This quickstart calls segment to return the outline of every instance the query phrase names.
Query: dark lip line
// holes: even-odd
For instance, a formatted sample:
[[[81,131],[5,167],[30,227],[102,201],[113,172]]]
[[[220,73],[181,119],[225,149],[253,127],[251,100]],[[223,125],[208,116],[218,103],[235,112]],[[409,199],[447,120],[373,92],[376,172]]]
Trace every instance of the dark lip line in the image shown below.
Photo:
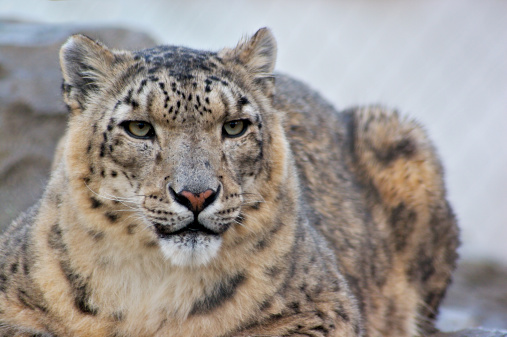
[[[197,233],[195,234],[203,233],[208,235],[219,236],[220,234],[212,230],[207,228],[196,220],[192,223],[178,230],[171,232],[166,232],[164,225],[158,223],[154,224],[155,229],[160,238],[165,238],[182,234],[189,233]]]

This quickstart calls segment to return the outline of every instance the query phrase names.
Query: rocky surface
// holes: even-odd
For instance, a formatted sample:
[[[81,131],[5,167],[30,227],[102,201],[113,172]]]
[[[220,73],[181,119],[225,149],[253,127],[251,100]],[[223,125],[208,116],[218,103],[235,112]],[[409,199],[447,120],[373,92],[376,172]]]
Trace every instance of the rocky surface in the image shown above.
[[[441,310],[438,328],[445,331],[470,327],[478,327],[504,329],[507,330],[507,268],[494,263],[482,261],[462,261],[459,265],[453,277],[453,284],[449,289]]]
[[[489,330],[478,328],[476,329],[467,329],[455,332],[445,333],[440,333],[430,336],[433,337],[507,337],[507,330]]]
[[[0,232],[20,213],[40,198],[47,180],[55,146],[66,127],[66,111],[60,96],[61,78],[58,61],[58,50],[69,35],[79,32],[100,40],[114,48],[138,49],[151,46],[156,43],[146,34],[115,28],[63,25],[51,25],[0,20]],[[498,328],[507,329],[507,270],[497,265],[480,262],[473,263],[467,262],[460,265],[441,312],[438,326],[443,332],[481,326],[488,328]],[[495,330],[469,329],[451,333],[440,333],[433,337],[507,337],[507,331]]]

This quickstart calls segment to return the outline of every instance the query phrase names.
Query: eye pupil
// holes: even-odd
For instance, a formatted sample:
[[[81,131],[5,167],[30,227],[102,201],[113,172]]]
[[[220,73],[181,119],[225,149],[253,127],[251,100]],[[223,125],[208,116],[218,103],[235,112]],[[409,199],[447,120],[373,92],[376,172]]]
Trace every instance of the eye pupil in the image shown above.
[[[246,130],[248,125],[247,121],[241,120],[234,120],[236,121],[231,121],[224,124],[223,129],[223,134],[227,137],[238,137],[242,135],[243,135]]]
[[[154,136],[153,127],[149,123],[137,121],[131,121],[124,124],[125,129],[129,135],[130,135],[136,138],[150,138]]]

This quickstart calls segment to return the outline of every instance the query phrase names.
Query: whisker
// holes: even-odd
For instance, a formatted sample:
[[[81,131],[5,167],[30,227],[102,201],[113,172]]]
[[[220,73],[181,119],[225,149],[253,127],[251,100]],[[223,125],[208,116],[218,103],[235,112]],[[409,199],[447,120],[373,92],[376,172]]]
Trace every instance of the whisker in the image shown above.
[[[135,212],[138,210],[135,208],[130,208],[132,209],[120,210],[113,210],[110,212]]]
[[[262,195],[258,193],[253,193],[246,192],[239,194],[242,196],[247,196],[246,201],[250,198],[248,197],[255,197],[252,199],[261,199],[257,202],[266,202]]]
[[[249,205],[261,203],[265,203],[265,201],[257,200],[254,200],[250,201],[245,201],[241,203],[242,207],[244,205]]]
[[[141,214],[137,213],[135,213],[128,216],[128,217],[123,220],[125,222],[131,219],[135,219],[140,222],[143,223],[145,223],[144,219],[143,219]]]
[[[105,195],[105,196],[109,197],[128,202],[135,202],[137,201],[137,197],[120,197],[112,195],[106,192]]]
[[[112,196],[105,196],[98,193],[94,191],[90,188],[86,182],[84,182],[85,185],[92,193],[100,198],[102,198],[108,200],[119,202],[125,206],[132,209],[136,209],[136,208],[130,205],[125,204],[124,202],[137,203],[134,199],[135,198],[124,198]]]
[[[252,233],[256,233],[254,231],[243,223],[240,222],[234,219],[233,221],[240,226],[248,230]]]

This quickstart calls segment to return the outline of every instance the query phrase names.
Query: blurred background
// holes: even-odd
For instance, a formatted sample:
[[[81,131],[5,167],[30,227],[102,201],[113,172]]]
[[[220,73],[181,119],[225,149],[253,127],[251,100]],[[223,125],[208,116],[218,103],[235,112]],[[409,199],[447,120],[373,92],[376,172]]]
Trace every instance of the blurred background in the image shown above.
[[[450,200],[457,214],[462,231],[462,245],[460,253],[464,262],[479,263],[480,267],[463,272],[475,276],[475,286],[491,275],[494,266],[507,264],[507,1],[497,0],[366,0],[344,1],[339,0],[287,1],[262,0],[244,1],[79,0],[61,1],[37,0],[0,1],[0,18],[46,23],[48,27],[59,27],[66,24],[95,25],[126,28],[147,33],[158,43],[183,45],[194,48],[215,50],[225,46],[234,46],[242,36],[252,34],[260,27],[271,27],[279,46],[277,69],[309,84],[340,109],[353,105],[380,104],[396,108],[418,120],[425,126],[443,161]],[[503,304],[507,307],[507,278],[501,278],[486,289],[497,287]],[[8,40],[16,33],[0,25],[0,42]],[[0,143],[9,144],[5,134],[0,134]],[[0,202],[7,203],[9,198],[0,196]],[[31,193],[34,198],[41,194],[36,190]],[[449,318],[457,314],[451,310]],[[4,118],[0,123],[10,122]]]

